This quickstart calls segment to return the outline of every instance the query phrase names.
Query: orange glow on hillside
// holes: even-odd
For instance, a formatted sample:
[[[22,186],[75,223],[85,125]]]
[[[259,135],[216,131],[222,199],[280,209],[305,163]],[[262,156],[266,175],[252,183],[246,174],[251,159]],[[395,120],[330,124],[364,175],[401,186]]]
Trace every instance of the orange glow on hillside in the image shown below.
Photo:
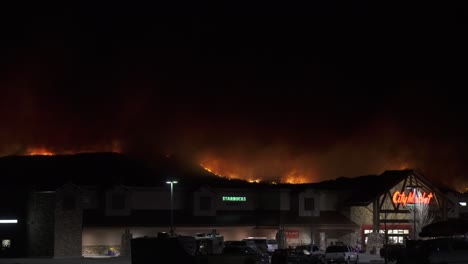
[[[222,176],[214,171],[210,168],[200,163],[199,165],[204,169],[207,171],[220,177],[222,177]]]
[[[307,177],[300,172],[296,170],[291,170],[282,177],[282,182],[286,183],[295,184],[308,183]]]
[[[201,167],[207,171],[216,175],[220,177],[224,177],[230,179],[241,179],[248,180],[247,177],[240,177],[238,176],[238,172],[231,170],[225,169],[225,167],[221,166],[221,162],[215,159],[204,159],[200,164]]]
[[[26,151],[26,155],[31,155],[31,156],[35,155],[39,155],[50,156],[57,154],[51,151],[46,148],[42,147],[37,147],[39,148],[31,147],[33,148],[28,148]]]
[[[200,163],[200,166],[207,171],[216,175],[216,176],[223,177],[231,179],[243,179],[239,177],[238,178],[237,174],[230,173],[232,174],[225,176],[211,168],[206,165]],[[242,178],[245,180],[251,183],[260,183],[262,180],[259,178]]]
[[[81,153],[103,152],[107,152],[122,153],[122,149],[119,142],[113,142],[112,144],[104,145],[87,146],[85,147],[73,149],[68,149],[50,148],[42,146],[38,147],[34,146],[32,147],[28,147],[24,153],[24,155],[28,155],[32,156],[39,155],[49,156],[56,155],[69,155]]]
[[[304,183],[311,183],[314,178],[310,169],[306,170],[302,169],[282,170],[275,170],[276,166],[268,172],[264,172],[267,170],[256,170],[254,168],[250,168],[249,165],[243,166],[237,163],[214,158],[204,158],[199,165],[207,171],[220,177],[224,177],[230,179],[241,179],[253,183],[268,182],[272,184],[287,183],[295,184]]]

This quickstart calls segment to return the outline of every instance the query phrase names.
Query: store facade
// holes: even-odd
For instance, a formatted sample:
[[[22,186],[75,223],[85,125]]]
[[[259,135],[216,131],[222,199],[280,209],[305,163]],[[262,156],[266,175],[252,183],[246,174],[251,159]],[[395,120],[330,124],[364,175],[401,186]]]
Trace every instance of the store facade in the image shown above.
[[[419,239],[418,234],[423,226],[431,222],[446,219],[452,217],[458,217],[457,212],[458,203],[451,199],[432,184],[419,173],[413,170],[405,170],[401,171],[387,171],[378,176],[378,183],[373,179],[365,183],[372,188],[362,188],[359,192],[367,192],[351,199],[347,204],[350,209],[350,219],[361,227],[361,245],[366,248],[370,247],[380,248],[384,243],[397,244],[404,244],[406,239]],[[376,234],[380,234],[378,238],[369,239]]]
[[[25,241],[22,254],[37,256],[69,257],[97,255],[129,255],[131,238],[146,236],[156,236],[161,232],[169,232],[172,223],[178,235],[198,235],[216,233],[223,236],[224,240],[238,240],[249,237],[266,237],[274,240],[279,230],[285,231],[287,245],[292,247],[304,244],[317,244],[323,249],[332,243],[341,242],[369,251],[381,247],[384,242],[379,234],[388,234],[389,243],[403,243],[407,239],[415,239],[414,215],[410,208],[421,202],[428,207],[435,220],[456,217],[457,204],[434,186],[419,173],[413,170],[387,171],[379,175],[345,178],[310,184],[263,184],[230,182],[219,184],[184,184],[182,177],[171,192],[164,182],[159,186],[122,185],[104,186],[67,183],[52,191],[43,192],[31,191],[24,209],[25,214],[17,217],[20,237],[13,237],[11,241]]]

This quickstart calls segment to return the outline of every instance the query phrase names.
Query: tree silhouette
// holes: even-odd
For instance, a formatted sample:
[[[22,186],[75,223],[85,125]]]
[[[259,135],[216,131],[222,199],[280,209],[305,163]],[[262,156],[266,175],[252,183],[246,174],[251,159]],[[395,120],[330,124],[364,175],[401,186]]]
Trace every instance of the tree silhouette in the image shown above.
[[[417,239],[419,238],[419,234],[424,226],[428,225],[429,224],[434,220],[434,216],[430,211],[430,204],[426,203],[423,202],[423,193],[419,190],[415,190],[415,202],[412,206],[408,206],[407,208],[410,213],[415,216],[413,220],[415,223],[416,230],[415,231],[415,238]]]

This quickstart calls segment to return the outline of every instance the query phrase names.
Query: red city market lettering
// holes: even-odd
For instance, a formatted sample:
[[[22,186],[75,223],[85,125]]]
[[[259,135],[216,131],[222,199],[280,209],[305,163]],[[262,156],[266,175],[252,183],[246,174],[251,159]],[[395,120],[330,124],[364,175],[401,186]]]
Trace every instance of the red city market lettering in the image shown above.
[[[406,206],[406,204],[414,204],[416,203],[429,204],[432,197],[433,197],[433,193],[426,194],[426,192],[425,192],[420,196],[419,197],[415,196],[414,192],[409,192],[407,196],[404,192],[402,192],[396,191],[393,195],[393,203],[398,204],[403,204],[403,206]]]

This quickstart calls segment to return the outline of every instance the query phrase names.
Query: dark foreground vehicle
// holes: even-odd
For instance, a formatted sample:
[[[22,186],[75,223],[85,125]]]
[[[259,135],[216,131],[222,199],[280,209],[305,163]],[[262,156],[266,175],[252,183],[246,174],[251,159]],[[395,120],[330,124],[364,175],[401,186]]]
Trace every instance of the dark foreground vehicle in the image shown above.
[[[465,238],[435,238],[435,239],[412,241],[407,241],[407,246],[398,257],[397,262],[399,264],[455,264],[468,263],[468,240]]]
[[[323,264],[327,263],[324,260],[323,255],[318,255],[306,254],[300,251],[293,249],[278,249],[273,252],[271,259],[271,264]]]
[[[242,259],[243,263],[254,264],[269,264],[270,262],[269,255],[258,250],[252,248],[248,246],[226,246],[223,248],[223,252],[222,254],[227,257],[232,256],[236,256],[243,257]]]
[[[390,245],[384,245],[384,247],[380,249],[380,256],[385,259],[386,258],[390,261],[395,261],[397,260],[399,255],[403,253],[403,251],[405,248],[405,246],[400,244],[394,244]]]

